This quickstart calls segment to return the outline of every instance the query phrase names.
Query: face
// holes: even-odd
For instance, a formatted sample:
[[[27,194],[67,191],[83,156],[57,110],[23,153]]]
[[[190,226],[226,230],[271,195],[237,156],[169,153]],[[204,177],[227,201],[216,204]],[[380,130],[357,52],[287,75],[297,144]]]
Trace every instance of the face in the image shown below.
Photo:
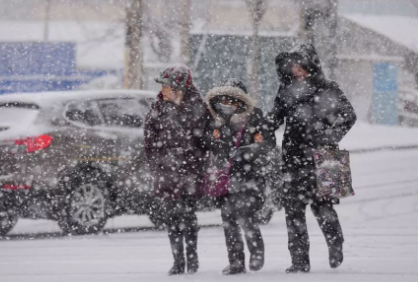
[[[238,107],[238,103],[234,101],[227,99],[223,99],[222,101],[221,99],[221,104],[227,106],[231,106],[236,110]]]
[[[309,74],[302,66],[298,64],[294,64],[292,67],[292,71],[294,76],[298,81],[302,81],[306,79],[309,75]]]
[[[165,85],[163,85],[161,91],[163,98],[164,101],[173,102],[177,102],[183,94],[181,90],[176,90],[173,88],[169,86]]]

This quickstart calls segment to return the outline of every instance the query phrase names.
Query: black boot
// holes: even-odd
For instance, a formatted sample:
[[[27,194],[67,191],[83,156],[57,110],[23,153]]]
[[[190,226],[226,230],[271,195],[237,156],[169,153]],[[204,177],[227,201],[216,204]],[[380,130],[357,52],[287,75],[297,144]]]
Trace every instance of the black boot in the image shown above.
[[[225,275],[230,275],[241,274],[246,273],[245,262],[245,254],[241,246],[241,251],[234,252],[230,252],[229,256],[230,260],[230,265],[223,269],[222,274]]]
[[[329,263],[331,268],[337,268],[342,264],[343,260],[342,244],[338,246],[330,246],[329,249]]]
[[[197,272],[199,267],[199,264],[197,250],[197,238],[198,234],[196,230],[191,232],[185,232],[186,251],[187,267],[187,271],[189,274],[193,274]]]
[[[310,272],[310,267],[309,265],[301,266],[295,265],[293,265],[286,269],[286,273],[290,274],[291,273],[306,273]]]
[[[249,267],[251,271],[257,271],[261,270],[264,265],[264,252],[259,252],[261,253],[252,254],[250,258],[250,260]]]
[[[222,274],[225,275],[232,275],[241,274],[245,274],[246,272],[245,266],[239,265],[229,265],[224,269],[222,270]]]
[[[286,269],[286,273],[306,273],[310,272],[310,264],[309,253],[305,252],[301,253],[291,253],[292,261],[292,265],[288,268]]]
[[[179,275],[184,274],[185,270],[185,263],[184,258],[181,262],[181,260],[177,260],[175,261],[173,266],[172,267],[168,272],[168,275],[172,276],[173,275]]]
[[[185,270],[185,263],[183,247],[183,236],[181,232],[169,231],[169,237],[173,255],[174,260],[174,264],[172,268],[169,270],[168,275],[175,275],[184,274]]]
[[[251,219],[250,221],[248,218],[243,227],[245,232],[245,236],[250,253],[250,258],[249,267],[251,271],[257,271],[261,270],[264,265],[264,242],[259,228],[258,223]]]

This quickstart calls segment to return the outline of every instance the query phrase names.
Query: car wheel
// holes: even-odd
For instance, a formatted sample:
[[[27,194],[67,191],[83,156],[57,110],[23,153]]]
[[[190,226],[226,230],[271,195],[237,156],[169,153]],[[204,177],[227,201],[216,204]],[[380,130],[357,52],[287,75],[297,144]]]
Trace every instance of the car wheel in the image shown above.
[[[78,235],[95,233],[99,233],[105,226],[108,217],[107,210],[109,206],[109,195],[106,182],[100,178],[99,172],[97,172],[75,177],[70,181],[70,188],[71,190],[68,196],[63,218],[59,222],[59,226],[65,233],[70,234]]]
[[[18,219],[16,215],[12,212],[10,211],[0,211],[0,236],[4,236],[5,235],[13,229],[16,224]]]

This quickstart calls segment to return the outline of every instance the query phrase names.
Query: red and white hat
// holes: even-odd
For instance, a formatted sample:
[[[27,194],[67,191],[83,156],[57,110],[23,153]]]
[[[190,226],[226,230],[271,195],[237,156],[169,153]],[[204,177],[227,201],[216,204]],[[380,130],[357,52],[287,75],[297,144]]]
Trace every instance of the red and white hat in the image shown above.
[[[192,81],[191,70],[187,67],[183,65],[178,65],[180,66],[173,66],[169,67],[162,72],[155,80],[158,83],[172,87],[180,90],[185,91],[191,88],[192,84]]]

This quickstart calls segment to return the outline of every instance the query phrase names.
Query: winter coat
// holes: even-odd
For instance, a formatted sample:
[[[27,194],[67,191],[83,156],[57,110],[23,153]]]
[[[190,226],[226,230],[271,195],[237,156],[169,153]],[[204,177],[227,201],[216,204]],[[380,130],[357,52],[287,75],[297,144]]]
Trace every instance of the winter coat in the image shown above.
[[[206,100],[213,119],[209,125],[207,134],[210,138],[209,144],[212,155],[212,160],[218,168],[227,164],[229,159],[233,158],[233,164],[230,172],[231,180],[230,193],[242,192],[250,190],[264,196],[266,171],[265,168],[267,151],[272,148],[272,143],[266,140],[261,143],[256,143],[254,140],[255,133],[260,132],[265,137],[263,126],[264,120],[262,112],[259,108],[255,108],[253,100],[243,91],[237,87],[225,86],[216,87],[209,91]],[[243,111],[234,115],[229,122],[220,116],[216,107],[219,96],[229,96],[240,101],[245,105]],[[244,124],[242,137],[238,149],[234,148],[238,130]],[[220,139],[213,138],[213,133],[214,129],[218,129],[220,133]]]
[[[161,92],[158,96],[157,100],[152,106],[150,111],[147,116],[145,126],[145,150],[154,178],[154,193],[158,197],[174,200],[183,195],[199,196],[200,192],[206,159],[207,150],[205,145],[203,136],[209,121],[209,114],[201,96],[198,90],[194,86],[191,89],[186,91],[182,104],[179,106],[175,103],[163,101]]]
[[[325,80],[316,52],[310,44],[289,53],[281,53],[276,59],[277,72],[281,83],[275,102],[273,110],[268,115],[268,120],[272,128],[276,129],[286,121],[286,126],[282,146],[284,166],[285,171],[292,171],[313,166],[313,152],[316,148],[327,146],[337,148],[339,143],[355,123],[356,115],[352,106],[336,82]],[[298,81],[291,75],[289,63],[295,59],[311,75],[304,81]]]

